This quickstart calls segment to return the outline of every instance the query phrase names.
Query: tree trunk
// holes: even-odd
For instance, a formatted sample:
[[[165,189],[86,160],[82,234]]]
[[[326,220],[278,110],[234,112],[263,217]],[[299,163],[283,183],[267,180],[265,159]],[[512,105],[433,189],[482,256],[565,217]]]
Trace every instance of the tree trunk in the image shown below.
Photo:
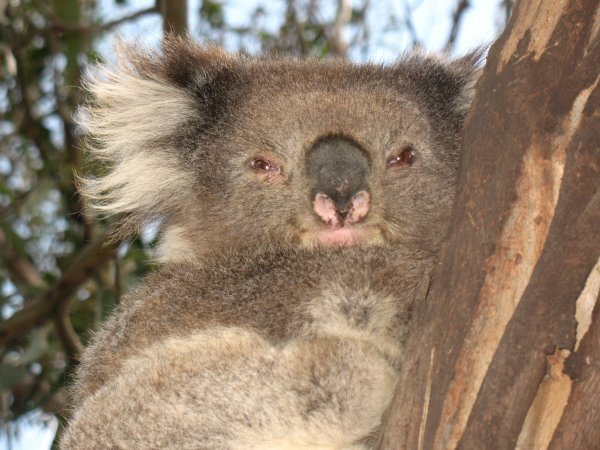
[[[188,30],[187,7],[187,0],[158,0],[161,14],[163,18],[163,27],[164,33],[172,33],[182,35],[186,34]]]
[[[415,308],[414,333],[409,342],[396,396],[385,420],[379,448],[388,449],[596,449],[600,448],[600,304],[597,300],[600,283],[600,93],[600,9],[598,0],[523,0],[519,2],[505,32],[492,47],[466,125],[461,173],[449,243],[445,246],[426,301]]]

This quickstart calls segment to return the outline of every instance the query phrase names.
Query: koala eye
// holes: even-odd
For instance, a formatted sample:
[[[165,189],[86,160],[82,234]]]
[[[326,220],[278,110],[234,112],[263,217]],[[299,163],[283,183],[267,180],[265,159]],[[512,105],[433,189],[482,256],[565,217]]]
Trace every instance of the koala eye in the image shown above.
[[[399,152],[388,158],[387,163],[388,167],[399,168],[399,167],[410,166],[414,161],[415,157],[415,153],[413,148],[409,146],[405,146]]]
[[[258,172],[262,172],[272,174],[281,174],[281,167],[276,164],[269,161],[265,159],[260,158],[252,159],[251,167]]]

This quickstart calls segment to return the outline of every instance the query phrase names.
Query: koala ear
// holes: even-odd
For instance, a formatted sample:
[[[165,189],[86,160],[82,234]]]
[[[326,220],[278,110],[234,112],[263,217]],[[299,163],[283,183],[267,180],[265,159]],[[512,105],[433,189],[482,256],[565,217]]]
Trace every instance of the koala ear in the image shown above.
[[[474,97],[476,84],[483,70],[482,63],[487,52],[488,47],[481,47],[475,49],[463,56],[450,62],[448,67],[460,87],[454,102],[456,110],[461,114],[466,115],[470,107]]]
[[[472,102],[475,90],[475,85],[481,73],[481,66],[487,47],[478,48],[464,56],[456,59],[452,59],[443,55],[426,55],[415,53],[401,60],[400,65],[404,75],[410,83],[416,84],[416,92],[420,93],[431,111],[435,111],[440,118],[449,118],[457,116],[464,119]]]
[[[88,75],[84,86],[91,95],[89,103],[78,111],[78,122],[87,134],[87,147],[92,157],[104,164],[104,174],[97,177],[79,178],[79,188],[91,210],[106,215],[126,213],[116,233],[120,235],[132,234],[144,222],[170,213],[183,206],[181,203],[193,186],[194,175],[184,161],[185,145],[179,137],[182,129],[208,119],[198,97],[205,86],[211,82],[211,76],[225,66],[230,67],[235,60],[231,55],[215,47],[201,47],[186,39],[169,37],[160,52],[118,42],[116,46],[118,60],[116,64],[99,66]]]

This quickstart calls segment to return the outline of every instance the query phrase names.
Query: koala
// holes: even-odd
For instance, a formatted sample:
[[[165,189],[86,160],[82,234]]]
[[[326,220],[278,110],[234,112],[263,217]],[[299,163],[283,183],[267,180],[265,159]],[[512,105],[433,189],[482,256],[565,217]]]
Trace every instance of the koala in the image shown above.
[[[61,445],[63,449],[89,448],[258,449],[348,449],[371,448],[383,414],[393,396],[402,357],[401,348],[406,339],[412,305],[425,294],[431,259],[400,247],[359,246],[347,248],[275,249],[260,253],[244,250],[232,255],[223,255],[202,263],[173,263],[152,275],[120,305],[112,319],[100,331],[81,364],[79,395],[84,395]]]
[[[185,38],[170,37],[159,51],[119,44],[119,64],[102,68],[86,83],[93,99],[79,119],[91,137],[92,154],[107,163],[104,175],[82,180],[80,189],[95,211],[122,215],[115,232],[118,237],[133,234],[145,223],[160,220],[159,250],[162,267],[122,300],[83,354],[73,390],[74,414],[60,448],[171,448],[266,449],[270,448],[371,449],[383,414],[392,399],[414,303],[425,297],[431,270],[448,227],[458,168],[460,134],[478,76],[478,52],[456,60],[417,54],[406,55],[391,65],[355,64],[342,60],[296,60],[273,56],[251,57],[231,54],[217,47],[198,45]]]

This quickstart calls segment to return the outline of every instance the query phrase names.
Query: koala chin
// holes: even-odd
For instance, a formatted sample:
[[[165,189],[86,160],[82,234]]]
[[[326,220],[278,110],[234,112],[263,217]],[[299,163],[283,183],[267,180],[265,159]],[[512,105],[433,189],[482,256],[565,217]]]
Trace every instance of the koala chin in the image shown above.
[[[86,84],[93,100],[82,109],[78,119],[88,134],[91,154],[108,165],[104,175],[80,179],[80,188],[91,209],[105,215],[120,214],[114,235],[127,237],[149,222],[160,220],[161,267],[124,299],[98,331],[82,357],[73,389],[74,414],[60,448],[363,449],[374,445],[382,415],[392,399],[414,303],[424,299],[431,269],[448,228],[457,175],[460,135],[478,73],[478,52],[456,60],[431,55],[407,54],[391,65],[243,56],[171,36],[159,51],[118,43],[118,64],[93,69]]]

